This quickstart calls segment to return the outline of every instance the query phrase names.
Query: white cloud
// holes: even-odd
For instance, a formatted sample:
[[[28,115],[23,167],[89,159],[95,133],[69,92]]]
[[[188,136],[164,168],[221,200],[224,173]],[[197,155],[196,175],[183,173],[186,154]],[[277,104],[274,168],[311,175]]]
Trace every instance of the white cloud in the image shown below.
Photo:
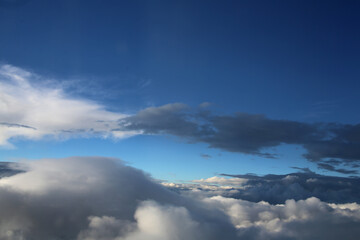
[[[66,138],[72,136],[86,136],[93,135],[103,137],[111,137],[120,138],[135,134],[135,132],[127,131],[111,131],[118,128],[118,120],[127,116],[124,114],[107,111],[105,107],[95,102],[84,99],[77,99],[69,97],[61,88],[50,88],[34,83],[47,80],[39,76],[26,70],[9,65],[1,65],[0,70],[0,146],[11,146],[10,139],[17,137],[36,140],[47,136],[51,136],[57,138]]]
[[[185,196],[194,197],[194,196],[199,197],[207,197],[220,195],[223,196],[230,196],[238,194],[240,190],[245,190],[247,186],[248,179],[242,178],[229,178],[214,176],[209,178],[203,179],[193,180],[188,183],[179,183],[165,182],[161,182],[162,185],[168,188],[176,191]]]
[[[91,217],[90,219],[89,228],[81,232],[78,237],[78,240],[121,240],[193,240],[217,239],[212,236],[213,233],[210,227],[194,220],[188,210],[184,207],[165,205],[161,205],[154,201],[145,201],[140,204],[135,213],[134,217],[136,222],[132,223],[106,216],[100,217]]]
[[[206,179],[194,180],[192,181],[196,183],[209,184],[214,184],[222,186],[243,186],[249,180],[242,178],[228,178],[222,177],[214,176]]]
[[[162,206],[152,201],[146,201],[140,205],[135,214],[138,230],[132,233],[125,238],[127,240],[140,240],[144,239],[155,240],[164,240],[171,239],[175,240],[186,239],[192,240],[201,239],[207,239],[212,236],[208,233],[207,235],[205,229],[201,229],[201,225],[192,219],[187,209],[183,207],[167,206]]]
[[[329,204],[321,201],[314,197],[303,200],[296,201],[291,199],[287,200],[284,204],[272,205],[266,202],[260,202],[256,203],[238,199],[234,199],[218,196],[204,199],[204,200],[215,208],[219,208],[226,212],[231,218],[234,225],[238,230],[239,236],[249,239],[339,239],[342,235],[344,239],[356,239],[355,235],[359,233],[358,227],[360,226],[360,205],[355,203],[347,204]]]

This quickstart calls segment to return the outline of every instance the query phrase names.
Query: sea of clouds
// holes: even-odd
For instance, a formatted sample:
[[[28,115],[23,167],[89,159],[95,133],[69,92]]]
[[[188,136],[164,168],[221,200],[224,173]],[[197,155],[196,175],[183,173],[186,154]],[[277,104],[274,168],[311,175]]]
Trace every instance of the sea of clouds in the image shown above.
[[[47,159],[9,164],[1,169],[0,188],[0,239],[9,240],[29,239],[40,240],[65,239],[92,240],[168,240],[255,239],[357,239],[360,233],[360,206],[357,202],[339,203],[329,203],[312,196],[301,200],[287,199],[283,203],[275,204],[264,201],[250,201],[224,195],[232,187],[248,185],[250,180],[220,177],[193,181],[185,190],[174,191],[176,184],[166,183],[161,184],[142,171],[129,166],[117,159],[98,157],[73,157],[62,159]],[[203,184],[208,181],[209,190],[191,187],[194,184]],[[213,192],[208,194],[210,188]]]

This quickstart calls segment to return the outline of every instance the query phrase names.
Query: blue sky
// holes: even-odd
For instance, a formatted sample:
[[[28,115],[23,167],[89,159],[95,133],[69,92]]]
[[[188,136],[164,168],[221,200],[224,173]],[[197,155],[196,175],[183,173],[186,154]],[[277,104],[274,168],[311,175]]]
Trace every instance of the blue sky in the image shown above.
[[[27,79],[33,86],[40,86],[43,90],[61,89],[65,98],[99,104],[106,109],[108,119],[112,119],[110,112],[132,116],[149,107],[157,108],[167,104],[180,103],[187,105],[192,109],[180,118],[173,118],[183,123],[204,101],[212,104],[205,109],[215,116],[232,116],[237,112],[249,114],[263,114],[265,124],[269,120],[290,121],[303,124],[305,129],[317,123],[337,123],[340,131],[326,125],[327,133],[342,136],[342,140],[334,139],[330,144],[336,144],[337,153],[319,151],[324,141],[313,147],[314,139],[283,139],[267,142],[258,136],[251,148],[242,147],[233,151],[231,147],[199,135],[194,136],[173,132],[173,128],[158,129],[156,125],[147,125],[135,118],[131,123],[142,127],[127,129],[147,132],[123,139],[93,135],[59,138],[52,138],[53,132],[47,132],[35,139],[21,135],[9,137],[14,149],[0,148],[0,158],[5,161],[27,158],[31,159],[80,155],[95,155],[119,157],[137,167],[146,170],[158,178],[173,180],[185,180],[212,176],[217,173],[237,174],[250,172],[259,174],[291,172],[295,166],[309,169],[322,173],[339,175],[343,173],[329,170],[329,165],[336,168],[356,169],[358,152],[346,156],[347,147],[356,146],[359,142],[356,132],[359,117],[358,106],[360,99],[358,92],[360,71],[358,67],[360,59],[359,3],[355,1],[108,1],[15,1],[2,0],[0,4],[0,61],[5,65],[40,76]],[[267,158],[258,154],[259,149],[276,154],[276,158]],[[27,125],[20,120],[14,118],[1,123]],[[337,131],[345,132],[348,128],[356,134],[348,138]],[[301,156],[308,151],[313,151],[313,158]],[[339,163],[323,162],[334,158],[343,163]],[[288,122],[269,122],[277,126]],[[319,160],[314,158],[315,154],[320,154]],[[29,126],[39,129],[45,125],[36,126]],[[44,110],[43,115],[53,114]],[[212,156],[204,159],[203,154]],[[10,114],[4,111],[2,117]],[[318,163],[328,164],[326,168]]]

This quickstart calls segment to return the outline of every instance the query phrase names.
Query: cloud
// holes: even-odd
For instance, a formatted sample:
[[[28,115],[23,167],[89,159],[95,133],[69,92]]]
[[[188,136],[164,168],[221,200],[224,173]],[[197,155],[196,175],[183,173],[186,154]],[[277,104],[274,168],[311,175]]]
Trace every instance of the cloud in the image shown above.
[[[203,108],[207,108],[211,106],[212,104],[209,102],[204,102],[198,105],[200,106],[198,107]]]
[[[205,202],[212,204],[214,208],[222,208],[231,218],[233,223],[238,229],[238,233],[239,239],[320,239],[356,239],[360,231],[358,227],[360,223],[360,205],[356,204],[349,204],[338,206],[334,204],[327,204],[314,197],[299,201],[291,200],[287,200],[284,204],[278,205],[274,205],[264,202],[256,203],[217,196],[205,199]]]
[[[24,162],[10,168],[23,172],[0,179],[0,239],[125,239],[219,239],[221,235],[229,239],[235,239],[235,230],[225,213],[218,210],[205,208],[198,201],[185,198],[166,189],[154,181],[147,175],[141,171],[125,165],[116,159],[97,157],[74,157],[63,159],[48,159]]]
[[[234,152],[240,152],[259,155],[270,154],[261,152],[261,149],[280,145],[281,143],[296,144],[312,139],[315,137],[321,137],[321,132],[318,132],[315,126],[292,121],[280,120],[271,120],[262,115],[256,115],[243,113],[239,113],[234,116],[216,116],[211,119],[212,126],[216,129],[213,135],[204,138],[205,141],[209,143],[211,147],[219,148]]]
[[[16,170],[16,163],[8,162],[0,162],[0,178],[14,175],[18,173],[22,172],[22,170]]]
[[[277,158],[276,154],[270,153],[267,150],[272,147],[276,147],[285,144],[293,144],[303,146],[307,152],[303,156],[310,161],[317,163],[319,168],[330,171],[334,171],[345,174],[357,174],[360,158],[360,125],[349,125],[333,123],[319,123],[313,124],[287,120],[274,120],[258,114],[238,113],[231,115],[214,115],[209,111],[194,111],[185,105],[180,103],[175,103],[157,107],[153,107],[145,109],[132,116],[124,118],[120,123],[120,129],[124,130],[141,131],[145,134],[169,134],[184,138],[192,142],[203,142],[208,144],[212,148],[216,148],[232,152],[236,152],[261,156],[267,158]],[[342,167],[335,167],[334,162],[330,159],[338,161]]]
[[[298,200],[288,199],[282,204],[272,204],[262,201],[256,202],[219,196],[193,195],[185,197],[164,188],[142,171],[125,165],[119,160],[100,157],[73,157],[62,159],[46,159],[15,164],[2,163],[4,169],[16,171],[0,179],[0,239],[9,240],[32,239],[99,240],[176,240],[247,239],[251,240],[280,239],[328,239],[356,239],[360,231],[360,205],[356,203],[337,204],[324,202],[314,197]],[[206,179],[200,182],[229,184],[225,177]],[[296,177],[285,177],[284,181],[295,181]],[[229,179],[231,184],[237,181],[244,185],[244,181]]]
[[[318,164],[318,168],[325,169],[325,170],[337,172],[345,174],[356,174],[359,172],[356,170],[351,170],[335,168],[333,165],[327,163],[321,162],[319,163]]]
[[[316,174],[310,171],[294,173],[283,175],[277,175],[273,174],[262,176],[251,175],[247,174],[243,175],[228,175],[224,174],[227,178],[217,176],[206,179],[194,180],[190,183],[177,184],[171,183],[163,183],[163,185],[174,191],[187,196],[197,195],[198,196],[217,196],[217,195],[255,202],[264,201],[274,204],[282,204],[289,199],[301,200],[311,197],[315,197],[323,201],[333,203],[344,203],[353,202],[360,203],[360,178],[333,177]]]
[[[234,175],[234,177],[238,177],[248,179],[247,185],[244,190],[240,190],[232,197],[244,199],[251,201],[259,201],[263,200],[272,203],[283,203],[288,199],[294,199],[296,200],[305,199],[313,196],[318,198],[323,201],[337,203],[356,202],[360,203],[359,185],[360,179],[356,178],[337,177],[327,176],[311,173],[291,173],[293,174],[281,175],[276,175],[272,174],[263,176]]]
[[[172,103],[174,104],[169,104],[158,107],[150,107],[140,111],[135,115],[124,118],[120,121],[120,125],[126,130],[141,130],[145,134],[162,134],[162,133],[185,137],[189,136],[198,131],[197,128],[198,128],[197,123],[193,122],[189,119],[187,119],[187,110],[190,108],[184,104],[178,103]]]
[[[49,136],[57,138],[64,138],[76,136],[122,137],[134,134],[130,132],[111,131],[111,129],[116,128],[118,120],[126,117],[126,115],[108,111],[100,104],[84,99],[77,99],[67,96],[65,92],[60,88],[50,88],[40,85],[40,82],[47,80],[42,77],[28,71],[9,65],[0,65],[0,72],[0,146],[11,146],[10,139],[19,138],[23,138],[36,140]]]
[[[145,201],[140,204],[135,213],[136,224],[131,225],[127,224],[127,236],[120,239],[129,240],[143,240],[148,239],[150,240],[191,239],[195,240],[200,239],[217,239],[211,235],[213,232],[210,228],[206,228],[202,223],[193,220],[188,210],[184,207],[166,206],[160,205],[153,201]],[[94,240],[103,239],[104,234],[107,235],[109,227],[115,229],[110,233],[114,233],[111,239],[119,239],[123,234],[116,233],[125,226],[122,222],[113,218],[103,217],[102,219],[96,218],[92,218],[88,230],[83,231],[78,238],[80,240]],[[219,238],[222,235],[217,234]],[[96,220],[96,224],[94,224],[94,220]]]
[[[213,184],[225,186],[240,186],[244,185],[247,181],[247,179],[241,178],[229,178],[214,176],[215,177],[206,178],[208,179],[193,180],[193,182],[198,183]]]
[[[208,154],[201,154],[200,156],[203,158],[207,159],[212,158],[212,156]]]

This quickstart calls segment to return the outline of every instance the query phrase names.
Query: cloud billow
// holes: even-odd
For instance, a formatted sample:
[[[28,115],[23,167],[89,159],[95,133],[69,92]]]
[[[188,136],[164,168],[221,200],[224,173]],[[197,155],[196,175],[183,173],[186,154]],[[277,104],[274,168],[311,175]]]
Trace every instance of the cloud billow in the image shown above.
[[[0,239],[12,240],[23,239],[64,239],[68,240],[103,239],[111,240],[120,239],[128,240],[143,239],[219,239],[222,235],[229,239],[236,239],[236,232],[226,214],[219,210],[205,208],[195,200],[184,198],[164,188],[141,171],[125,165],[120,160],[100,157],[73,157],[64,159],[47,159],[21,163],[16,166],[10,166],[10,170],[22,171],[0,179]]]

